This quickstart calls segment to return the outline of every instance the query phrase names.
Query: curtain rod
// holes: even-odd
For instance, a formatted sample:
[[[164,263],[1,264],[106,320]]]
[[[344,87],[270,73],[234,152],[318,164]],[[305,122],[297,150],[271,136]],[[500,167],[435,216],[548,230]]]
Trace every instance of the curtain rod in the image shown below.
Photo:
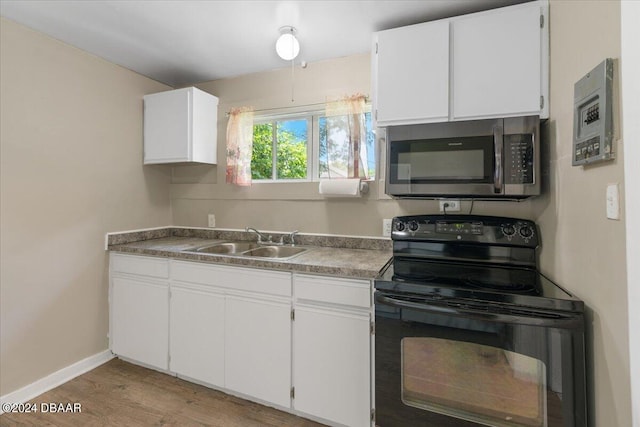
[[[300,109],[308,107],[325,106],[329,102],[335,102],[333,101],[325,101],[327,102],[305,104],[303,105],[288,106],[276,108],[268,108],[253,110],[254,113],[258,112],[279,111],[286,109]],[[226,118],[230,116],[231,111],[227,111],[225,114]],[[365,102],[369,102],[369,97],[365,95]]]

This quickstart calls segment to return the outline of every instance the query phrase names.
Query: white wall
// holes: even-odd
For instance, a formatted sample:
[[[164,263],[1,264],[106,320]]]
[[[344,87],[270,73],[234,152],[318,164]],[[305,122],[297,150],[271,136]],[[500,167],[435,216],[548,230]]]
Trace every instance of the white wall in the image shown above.
[[[104,234],[109,231],[167,225],[172,221],[169,194],[170,167],[142,167],[142,96],[168,87],[2,18],[0,22],[0,148],[1,152],[0,185],[1,263],[0,284],[0,395],[5,395],[78,361],[108,348],[107,255],[104,249]]]
[[[640,283],[640,170],[639,166],[640,152],[640,95],[640,49],[637,44],[640,39],[640,1],[621,1],[621,49],[622,53],[621,70],[623,125],[623,140],[625,144],[625,190],[627,229],[627,273],[629,320],[630,373],[631,383],[632,421],[635,427],[640,427],[640,332]]]

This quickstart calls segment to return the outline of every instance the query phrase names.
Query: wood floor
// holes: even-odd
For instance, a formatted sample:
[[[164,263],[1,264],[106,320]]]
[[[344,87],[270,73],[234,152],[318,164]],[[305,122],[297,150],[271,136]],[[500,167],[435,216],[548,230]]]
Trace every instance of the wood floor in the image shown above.
[[[0,426],[190,426],[231,426],[321,426],[316,423],[290,414],[247,401],[161,373],[131,364],[117,359],[113,360],[30,401],[40,409],[42,403],[71,403],[70,409],[75,402],[81,405],[81,413],[31,413],[27,414],[7,413],[0,416]]]

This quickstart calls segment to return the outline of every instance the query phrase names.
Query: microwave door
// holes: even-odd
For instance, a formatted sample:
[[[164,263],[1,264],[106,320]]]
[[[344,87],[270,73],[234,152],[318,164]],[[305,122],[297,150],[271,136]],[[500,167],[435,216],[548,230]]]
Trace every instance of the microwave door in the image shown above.
[[[387,181],[387,192],[393,196],[432,197],[443,197],[453,195],[464,196],[495,195],[495,163],[494,135],[472,137],[427,139],[391,142],[389,146],[389,157]]]

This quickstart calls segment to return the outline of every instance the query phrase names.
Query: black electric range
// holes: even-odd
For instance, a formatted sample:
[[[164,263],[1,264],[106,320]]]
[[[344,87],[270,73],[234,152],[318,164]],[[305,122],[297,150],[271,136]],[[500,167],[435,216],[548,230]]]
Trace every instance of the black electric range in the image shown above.
[[[528,220],[502,217],[467,215],[420,215],[394,218],[392,225],[393,259],[375,282],[376,340],[376,424],[382,427],[406,425],[439,426],[516,425],[573,426],[586,425],[586,401],[584,337],[584,303],[579,299],[540,273],[537,264],[540,233],[535,223]],[[530,395],[529,403],[502,406],[516,391],[513,378],[527,378],[519,387]],[[449,374],[429,370],[436,364],[449,364],[442,369]],[[487,354],[496,355],[495,365],[485,365]],[[445,354],[445,348],[449,357],[437,359],[435,354]],[[457,378],[464,371],[468,376]]]

